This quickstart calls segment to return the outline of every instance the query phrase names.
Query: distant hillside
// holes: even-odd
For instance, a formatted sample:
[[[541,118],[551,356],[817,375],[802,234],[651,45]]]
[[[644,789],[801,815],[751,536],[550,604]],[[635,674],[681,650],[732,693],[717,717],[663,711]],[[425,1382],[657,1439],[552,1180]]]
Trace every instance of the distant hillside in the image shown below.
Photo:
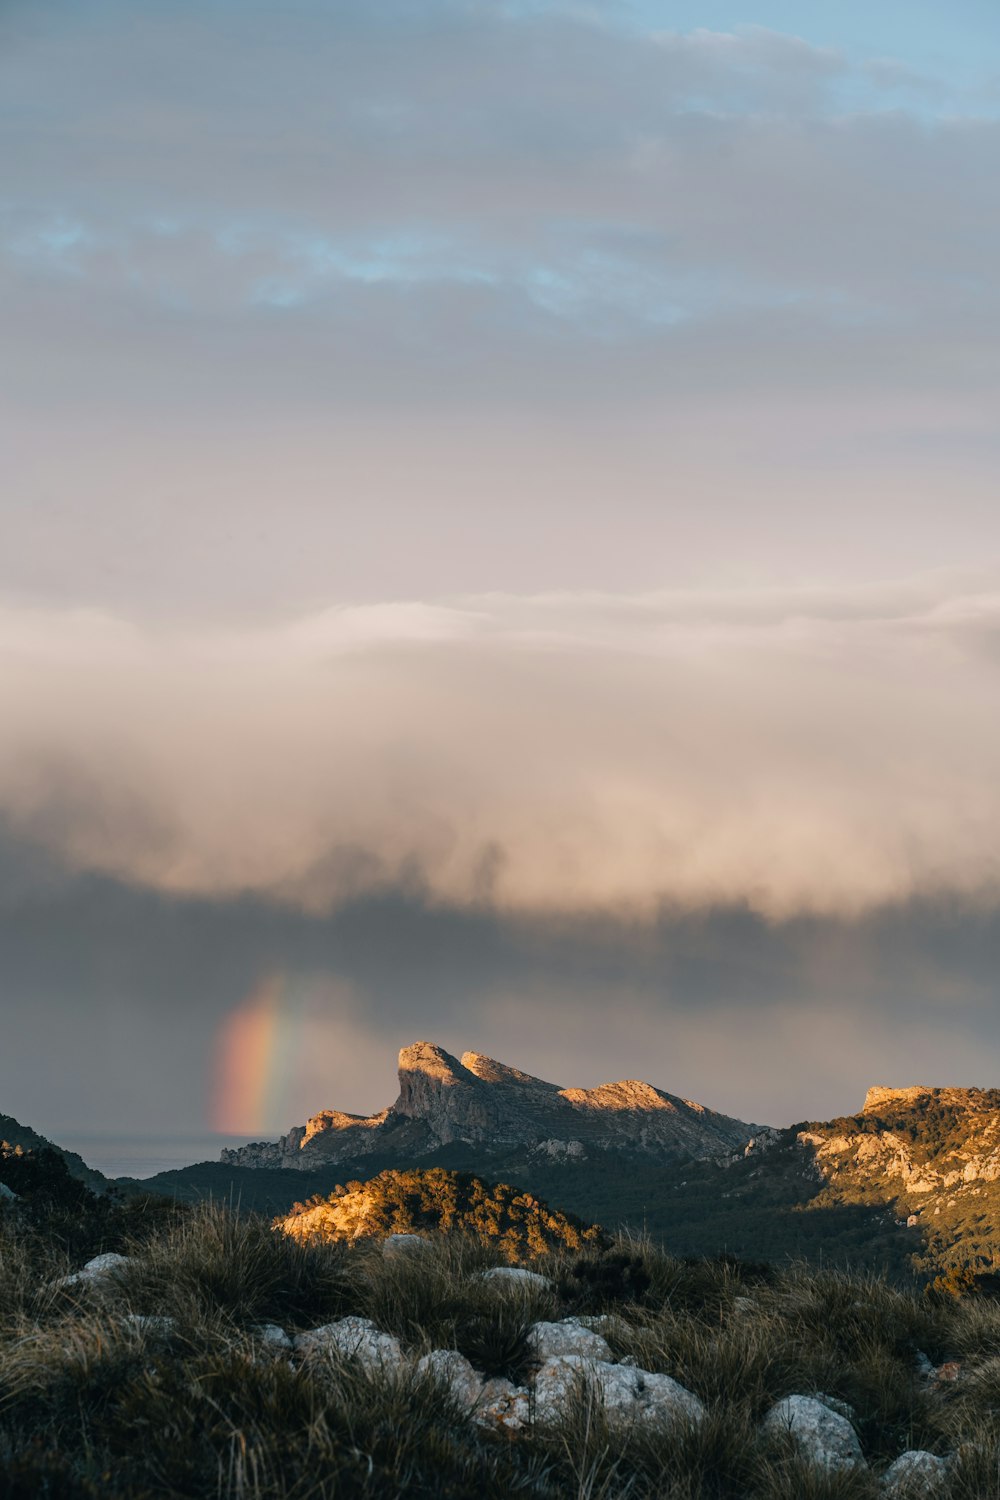
[[[626,1080],[587,1089],[561,1087],[470,1051],[459,1060],[432,1043],[418,1042],[399,1053],[399,1096],[392,1106],[366,1118],[334,1110],[325,1110],[274,1143],[258,1143],[221,1153],[226,1166],[307,1170],[384,1154],[409,1163],[456,1144],[472,1145],[481,1153],[503,1155],[526,1146],[551,1159],[578,1159],[609,1151],[658,1161],[725,1154],[751,1137],[758,1128],[641,1082]]]
[[[107,1188],[107,1180],[102,1173],[88,1166],[78,1154],[67,1150],[9,1116],[0,1115],[0,1149],[5,1141],[12,1147],[20,1147],[24,1150],[37,1152],[47,1148],[55,1151],[63,1158],[71,1175],[97,1191]]]
[[[927,1272],[943,1267],[969,1267],[980,1271],[1000,1269],[1000,1090],[918,1087],[900,1089],[876,1088],[869,1090],[861,1114],[811,1126],[798,1134],[801,1149],[811,1151],[823,1186],[816,1200],[824,1205],[885,1205],[911,1238],[914,1265]]]
[[[470,1173],[433,1169],[383,1172],[366,1183],[353,1182],[327,1196],[296,1205],[291,1213],[275,1220],[275,1226],[296,1239],[355,1240],[398,1233],[417,1234],[457,1232],[472,1235],[487,1242],[511,1262],[558,1249],[579,1249],[605,1242],[601,1229],[553,1209],[532,1195],[505,1184],[487,1184]]]
[[[329,1196],[337,1185],[386,1170],[436,1166],[507,1182],[579,1218],[650,1234],[677,1255],[737,1254],[746,1258],[876,1267],[898,1276],[930,1280],[947,1271],[984,1272],[1000,1264],[1000,1091],[920,1087],[898,1090],[872,1089],[859,1114],[760,1132],[746,1143],[707,1159],[692,1155],[657,1158],[607,1147],[555,1152],[547,1143],[496,1147],[456,1140],[430,1151],[415,1151],[407,1131],[380,1134],[382,1151],[296,1171],[208,1163],[148,1180],[141,1188],[193,1199],[209,1196],[280,1216],[309,1193]]]

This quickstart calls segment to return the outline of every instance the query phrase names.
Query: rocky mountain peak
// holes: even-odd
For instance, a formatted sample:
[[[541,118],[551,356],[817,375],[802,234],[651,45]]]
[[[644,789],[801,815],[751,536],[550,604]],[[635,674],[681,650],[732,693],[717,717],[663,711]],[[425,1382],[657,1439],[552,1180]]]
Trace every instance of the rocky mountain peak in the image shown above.
[[[458,1059],[436,1044],[421,1041],[399,1050],[399,1096],[393,1109],[398,1116],[428,1122],[440,1145],[464,1137],[460,1128],[463,1122],[473,1122],[481,1128],[490,1125],[490,1113],[483,1098],[483,1084]]]
[[[461,1074],[464,1070],[461,1062],[439,1045],[422,1040],[401,1048],[398,1057],[398,1070],[417,1071],[424,1072],[434,1076],[449,1077]]]
[[[330,1109],[313,1116],[306,1126],[297,1126],[273,1145],[259,1144],[223,1153],[223,1159],[234,1165],[307,1167],[322,1162],[339,1162],[381,1151],[416,1159],[457,1141],[474,1146],[488,1154],[515,1149],[540,1149],[579,1157],[590,1151],[616,1151],[660,1158],[713,1155],[742,1145],[758,1128],[687,1102],[638,1080],[626,1080],[589,1089],[564,1088],[471,1050],[458,1059],[437,1044],[421,1040],[399,1051],[399,1096],[391,1108],[365,1118]]]
[[[558,1084],[550,1083],[477,1052],[468,1051],[462,1054],[461,1065],[484,1082],[557,1094],[561,1091]]]

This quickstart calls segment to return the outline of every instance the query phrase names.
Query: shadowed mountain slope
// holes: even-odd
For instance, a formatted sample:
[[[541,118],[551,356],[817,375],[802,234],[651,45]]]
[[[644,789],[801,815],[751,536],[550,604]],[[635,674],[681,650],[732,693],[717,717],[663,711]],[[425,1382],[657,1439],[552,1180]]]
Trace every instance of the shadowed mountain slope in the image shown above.
[[[5,1143],[12,1148],[20,1148],[25,1152],[55,1151],[64,1161],[70,1174],[93,1189],[98,1191],[107,1186],[107,1180],[101,1172],[88,1166],[77,1153],[64,1149],[29,1127],[23,1125],[12,1117],[0,1114],[0,1151]]]

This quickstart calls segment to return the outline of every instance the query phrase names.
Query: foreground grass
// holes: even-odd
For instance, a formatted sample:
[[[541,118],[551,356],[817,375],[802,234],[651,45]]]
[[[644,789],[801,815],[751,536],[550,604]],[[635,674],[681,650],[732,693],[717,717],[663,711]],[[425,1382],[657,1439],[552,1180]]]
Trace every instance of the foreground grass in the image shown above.
[[[384,1259],[377,1244],[303,1243],[281,1236],[261,1220],[210,1207],[150,1224],[129,1246],[130,1264],[95,1284],[55,1285],[74,1266],[69,1256],[11,1214],[0,1215],[0,1494],[7,1500],[170,1497],[310,1500],[314,1497],[572,1497],[582,1500],[861,1500],[879,1495],[878,1472],[907,1447],[957,1455],[943,1494],[961,1500],[1000,1495],[1000,1304],[990,1301],[947,1302],[896,1290],[874,1278],[671,1259],[644,1242],[540,1257],[533,1265],[551,1279],[552,1287],[517,1291],[475,1276],[500,1258],[481,1242],[441,1235],[424,1257]],[[606,1334],[616,1356],[674,1377],[705,1401],[709,1416],[700,1428],[656,1433],[610,1428],[599,1405],[580,1397],[557,1427],[510,1435],[479,1429],[442,1389],[412,1369],[377,1375],[332,1354],[297,1362],[264,1339],[260,1325],[275,1322],[292,1334],[352,1313],[370,1318],[416,1355],[433,1348],[460,1349],[480,1372],[521,1381],[531,1365],[526,1332],[536,1320],[604,1312],[618,1315]],[[850,1403],[871,1471],[823,1477],[759,1430],[761,1416],[782,1395],[821,1393]],[[951,1384],[927,1382],[916,1373],[918,1351],[935,1363],[961,1361],[961,1378]],[[169,1325],[135,1323],[131,1315],[173,1320]]]

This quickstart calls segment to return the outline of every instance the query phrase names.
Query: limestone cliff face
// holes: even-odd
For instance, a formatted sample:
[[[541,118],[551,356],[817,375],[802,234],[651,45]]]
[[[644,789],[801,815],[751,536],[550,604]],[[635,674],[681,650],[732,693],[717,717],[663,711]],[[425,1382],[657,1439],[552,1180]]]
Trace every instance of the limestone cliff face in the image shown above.
[[[522,1147],[556,1156],[581,1157],[594,1150],[617,1150],[665,1159],[678,1156],[710,1156],[731,1151],[746,1142],[757,1128],[632,1079],[588,1089],[563,1088],[472,1051],[458,1059],[433,1043],[417,1042],[399,1053],[399,1097],[391,1107],[367,1118],[327,1109],[274,1143],[259,1143],[223,1153],[222,1160],[232,1165],[310,1168],[380,1152],[418,1157],[455,1142],[466,1142],[490,1152]]]
[[[868,1090],[861,1114],[798,1132],[798,1144],[813,1151],[817,1168],[828,1181],[863,1190],[887,1187],[908,1198],[924,1198],[933,1213],[937,1198],[957,1194],[1000,1179],[1000,1090],[941,1088],[918,1085],[901,1088],[874,1087]]]

